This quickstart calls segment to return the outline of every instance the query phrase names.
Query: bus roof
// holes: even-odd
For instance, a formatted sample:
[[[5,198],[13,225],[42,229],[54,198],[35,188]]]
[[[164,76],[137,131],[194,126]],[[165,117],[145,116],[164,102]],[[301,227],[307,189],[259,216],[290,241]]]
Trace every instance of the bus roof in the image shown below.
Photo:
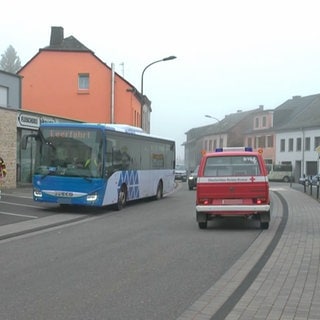
[[[91,128],[102,129],[106,130],[119,132],[136,135],[154,138],[165,140],[169,140],[173,142],[175,142],[171,139],[170,139],[163,137],[151,135],[145,132],[139,127],[137,127],[125,124],[121,124],[99,123],[82,123],[66,122],[54,123],[50,122],[52,123],[42,123],[39,128],[49,128],[47,127],[54,128],[52,127],[58,128],[62,128],[66,127],[71,128]]]

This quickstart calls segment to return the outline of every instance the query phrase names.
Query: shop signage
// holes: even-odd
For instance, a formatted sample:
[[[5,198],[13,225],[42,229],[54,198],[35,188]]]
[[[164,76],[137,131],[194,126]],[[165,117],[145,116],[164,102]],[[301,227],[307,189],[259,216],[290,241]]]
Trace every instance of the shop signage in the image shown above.
[[[24,113],[21,113],[17,115],[17,127],[31,129],[38,129],[41,123],[51,123],[56,122],[56,119],[52,118],[53,117],[41,116],[37,116]]]
[[[40,124],[40,119],[39,117],[21,113],[17,115],[17,126],[23,128],[31,128],[29,129],[39,128]]]
[[[41,125],[43,123],[53,123],[57,122],[56,119],[48,117],[40,117],[40,121]]]

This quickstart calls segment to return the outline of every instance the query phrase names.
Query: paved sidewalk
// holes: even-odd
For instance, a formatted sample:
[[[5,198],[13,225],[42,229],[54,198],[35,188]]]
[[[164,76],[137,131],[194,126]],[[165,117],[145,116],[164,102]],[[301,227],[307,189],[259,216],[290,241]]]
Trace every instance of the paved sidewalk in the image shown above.
[[[2,188],[2,195],[14,195],[23,197],[32,198],[33,196],[32,194],[33,190],[31,186],[27,186],[25,187],[10,188],[6,189],[7,188]]]
[[[320,320],[320,204],[317,200],[302,192],[289,187],[291,186],[282,184],[272,190],[284,198],[288,205],[288,213],[287,220],[280,238],[270,257],[264,257],[267,261],[261,271],[250,286],[241,295],[229,313],[231,296],[247,281],[252,269],[261,258],[272,238],[277,236],[277,230],[283,220],[282,212],[272,212],[272,222],[269,229],[264,231],[238,261],[202,296],[177,319],[180,320],[214,320],[218,319],[235,320],[248,320],[255,319],[278,320],[301,319]],[[276,197],[272,197],[273,201],[279,201]],[[223,314],[226,309],[228,313]]]

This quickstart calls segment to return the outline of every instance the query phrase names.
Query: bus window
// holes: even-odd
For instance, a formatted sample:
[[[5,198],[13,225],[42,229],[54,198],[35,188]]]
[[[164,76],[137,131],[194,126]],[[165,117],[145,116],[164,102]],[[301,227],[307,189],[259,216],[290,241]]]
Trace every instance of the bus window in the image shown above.
[[[269,181],[280,181],[287,182],[291,181],[293,173],[293,169],[291,164],[275,164],[273,165],[268,165],[269,170],[268,177]]]

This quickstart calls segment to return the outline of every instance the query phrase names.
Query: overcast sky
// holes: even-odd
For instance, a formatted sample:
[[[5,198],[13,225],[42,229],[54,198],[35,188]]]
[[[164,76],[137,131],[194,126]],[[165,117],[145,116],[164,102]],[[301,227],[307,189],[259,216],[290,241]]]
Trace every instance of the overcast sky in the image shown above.
[[[73,36],[94,52],[96,56],[110,66],[114,63],[117,72],[140,91],[141,73],[145,66],[154,61],[172,55],[178,56],[175,60],[158,63],[147,69],[144,76],[144,93],[152,102],[151,133],[174,139],[177,144],[178,157],[183,159],[183,149],[180,145],[187,139],[185,133],[192,128],[210,124],[216,120],[205,118],[206,113],[220,120],[229,113],[254,109],[261,105],[266,109],[273,109],[295,95],[305,96],[320,93],[320,2],[316,0],[199,0],[195,1],[185,0],[119,0],[109,1],[57,0],[50,2],[35,0],[18,0],[13,4],[1,5],[0,36],[0,54],[4,53],[10,44],[14,47],[24,66],[40,49],[50,44],[51,25],[64,27],[64,37]]]

